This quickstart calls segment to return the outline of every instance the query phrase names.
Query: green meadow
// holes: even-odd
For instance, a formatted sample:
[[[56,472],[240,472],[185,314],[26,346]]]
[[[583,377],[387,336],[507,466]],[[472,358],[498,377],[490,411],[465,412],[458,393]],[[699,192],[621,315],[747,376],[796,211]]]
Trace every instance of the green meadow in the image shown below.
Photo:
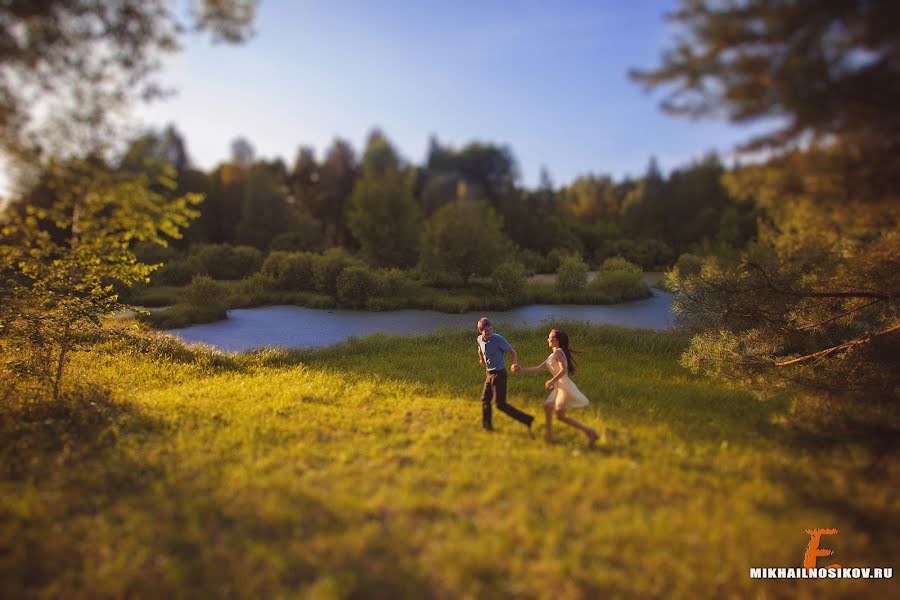
[[[234,355],[192,347],[126,322],[119,337],[73,357],[66,396],[59,404],[7,399],[0,415],[0,596],[7,598],[748,598],[898,597],[896,581],[750,581],[750,567],[800,567],[809,537],[805,529],[835,527],[841,531],[822,540],[836,554],[818,563],[891,568],[900,554],[899,462],[866,440],[813,434],[796,425],[789,398],[768,403],[688,372],[677,361],[688,340],[676,334],[567,323],[581,369],[573,378],[593,403],[571,415],[606,433],[596,449],[588,449],[582,433],[556,422],[556,442],[550,445],[501,413],[495,413],[493,434],[481,431],[479,396],[484,373],[476,358],[473,330],[444,330],[424,336],[374,336],[316,350],[272,350]],[[543,420],[543,375],[511,375],[509,402]],[[498,327],[529,367],[546,358],[545,329]]]

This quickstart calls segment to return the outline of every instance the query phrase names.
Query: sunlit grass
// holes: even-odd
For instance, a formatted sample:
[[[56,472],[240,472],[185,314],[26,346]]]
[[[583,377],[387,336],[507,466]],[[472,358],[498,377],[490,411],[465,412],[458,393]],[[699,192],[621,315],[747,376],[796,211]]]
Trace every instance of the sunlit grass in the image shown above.
[[[581,433],[558,424],[556,444],[530,439],[522,426],[498,413],[493,434],[481,432],[479,395],[483,372],[476,359],[473,331],[453,329],[409,337],[377,335],[314,351],[271,350],[235,356],[185,347],[170,339],[109,344],[75,358],[71,379],[91,382],[58,407],[35,403],[3,409],[0,512],[4,551],[0,555],[4,597],[498,597],[888,597],[891,582],[762,582],[748,580],[749,567],[801,565],[809,527],[839,527],[842,532],[827,542],[845,566],[889,566],[898,554],[897,462],[858,445],[803,445],[774,423],[789,409],[785,402],[765,404],[684,371],[676,360],[686,341],[674,334],[567,323],[582,368],[574,378],[593,403],[576,417],[615,434],[591,452]],[[510,378],[510,402],[542,418],[543,376],[517,375]],[[545,329],[499,328],[530,366],[546,358]]]

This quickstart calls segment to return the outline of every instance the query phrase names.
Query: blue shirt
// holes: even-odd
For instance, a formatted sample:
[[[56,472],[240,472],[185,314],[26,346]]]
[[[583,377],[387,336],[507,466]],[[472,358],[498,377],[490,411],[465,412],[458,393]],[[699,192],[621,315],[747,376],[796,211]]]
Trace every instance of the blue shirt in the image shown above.
[[[497,333],[493,333],[489,341],[485,342],[481,333],[477,337],[477,342],[481,352],[485,360],[487,371],[493,371],[505,369],[505,365],[503,357],[503,352],[511,352],[512,348],[508,341]]]

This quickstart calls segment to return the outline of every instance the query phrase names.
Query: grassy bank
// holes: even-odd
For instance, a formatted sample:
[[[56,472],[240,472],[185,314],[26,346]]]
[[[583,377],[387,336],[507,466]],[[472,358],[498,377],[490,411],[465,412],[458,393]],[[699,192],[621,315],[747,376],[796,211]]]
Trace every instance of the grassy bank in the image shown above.
[[[225,309],[244,308],[268,305],[294,305],[317,309],[351,308],[372,311],[381,311],[407,309],[433,310],[458,314],[463,312],[508,310],[520,306],[534,304],[614,304],[632,300],[648,298],[653,294],[645,282],[623,288],[610,285],[589,286],[580,290],[560,291],[554,283],[555,276],[537,276],[526,282],[521,292],[511,296],[500,295],[493,290],[489,279],[473,279],[468,285],[457,287],[435,287],[416,282],[409,282],[394,294],[374,294],[351,304],[343,303],[336,296],[312,291],[292,291],[275,289],[270,285],[258,285],[244,281],[218,281],[224,296],[221,305],[191,305],[186,300],[186,287],[160,286],[133,292],[127,299],[130,304],[144,307],[165,309],[151,311],[141,318],[156,329],[175,329],[194,324],[211,322],[225,318]]]
[[[747,395],[691,375],[676,362],[686,340],[672,334],[583,325],[568,327],[583,368],[574,378],[593,403],[576,417],[618,433],[590,452],[581,434],[561,425],[554,445],[528,438],[521,426],[498,413],[493,434],[481,432],[479,394],[482,372],[476,361],[473,331],[445,330],[423,337],[374,336],[315,351],[274,351],[232,356],[186,347],[160,335],[113,342],[75,357],[70,381],[81,382],[61,405],[7,401],[1,410],[0,595],[11,598],[229,597],[654,598],[888,597],[898,590],[893,581],[750,581],[749,567],[799,567],[808,539],[806,528],[837,527],[841,532],[824,543],[845,566],[891,566],[898,553],[898,461],[855,441],[802,438],[782,424],[787,403],[759,403]],[[515,375],[510,380],[510,402],[537,415],[545,395],[540,375]],[[545,329],[497,328],[516,345],[526,366],[546,357]]]

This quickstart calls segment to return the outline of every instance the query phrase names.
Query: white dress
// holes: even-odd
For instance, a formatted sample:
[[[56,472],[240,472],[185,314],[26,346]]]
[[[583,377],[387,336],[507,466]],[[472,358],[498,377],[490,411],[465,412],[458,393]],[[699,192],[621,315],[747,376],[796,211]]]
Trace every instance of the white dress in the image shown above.
[[[587,398],[570,379],[567,374],[556,381],[552,390],[549,395],[545,405],[550,405],[558,409],[580,408],[588,405],[589,401]],[[545,362],[545,364],[553,376],[557,374],[561,368],[560,361],[556,358],[555,353],[552,353]]]

